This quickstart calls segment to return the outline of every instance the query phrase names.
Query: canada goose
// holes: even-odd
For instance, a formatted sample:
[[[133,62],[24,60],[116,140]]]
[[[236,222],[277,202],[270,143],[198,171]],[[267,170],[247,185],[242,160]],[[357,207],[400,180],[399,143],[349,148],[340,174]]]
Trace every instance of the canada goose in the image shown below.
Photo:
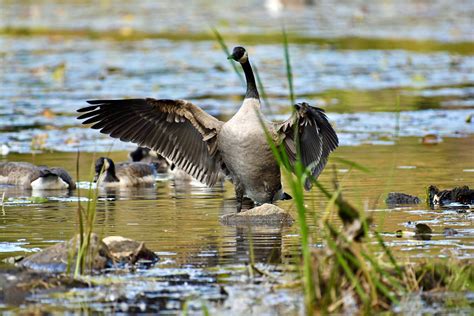
[[[135,150],[129,153],[129,160],[133,162],[139,162],[148,163],[152,163],[158,173],[165,173],[169,171],[170,165],[167,160],[156,152],[146,147],[137,147]]]
[[[317,178],[326,164],[329,155],[338,145],[338,138],[323,110],[304,103],[295,104],[295,113],[286,121],[279,123],[274,123],[264,120],[260,108],[260,100],[253,73],[246,50],[242,47],[235,47],[229,58],[239,62],[244,70],[247,83],[247,88],[244,100],[238,112],[227,122],[223,122],[210,115],[197,106],[186,100],[151,99],[98,100],[86,101],[92,105],[78,110],[82,114],[77,119],[86,119],[83,124],[93,123],[92,128],[123,141],[130,141],[155,150],[202,183],[213,187],[221,170],[229,176],[235,187],[237,203],[237,211],[241,212],[243,196],[246,196],[258,204],[269,203],[289,196],[282,189],[280,168],[268,143],[262,123],[277,144],[283,144],[287,152],[290,164],[294,165],[299,147],[303,165],[310,168],[313,177]],[[307,178],[304,189],[308,190],[312,187],[311,179]],[[298,136],[293,135],[297,126]]]
[[[174,164],[168,162],[168,160],[156,152],[146,147],[137,147],[136,150],[129,153],[129,157],[131,161],[138,162],[142,162],[151,163],[155,168],[158,173],[168,173],[173,180],[184,181],[191,181],[193,180],[192,176],[191,176],[181,169]]]
[[[109,158],[101,157],[96,160],[95,167],[95,173],[94,182],[97,182],[100,186],[111,187],[117,187],[150,186],[155,183],[155,170],[150,164],[138,162],[124,162],[116,164]]]
[[[467,205],[470,204],[474,204],[474,190],[470,190],[468,186],[456,187],[451,190],[444,190],[440,191],[436,186],[430,185],[428,188],[428,202],[431,206],[438,205],[442,206],[447,204],[454,203],[459,203]]]
[[[46,166],[36,166],[30,163],[24,162],[2,162],[0,165],[0,184],[7,184],[21,186],[28,189],[40,190],[44,190],[67,189],[71,190],[77,188],[71,177],[66,170],[57,167],[49,168]]]

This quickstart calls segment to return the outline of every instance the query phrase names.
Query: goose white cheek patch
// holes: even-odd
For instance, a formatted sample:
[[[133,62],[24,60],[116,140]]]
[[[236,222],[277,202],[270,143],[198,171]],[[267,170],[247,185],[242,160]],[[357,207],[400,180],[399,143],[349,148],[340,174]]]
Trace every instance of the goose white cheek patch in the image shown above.
[[[244,63],[248,61],[248,54],[246,51],[244,54],[239,60],[240,63]]]
[[[62,189],[66,189],[70,186],[69,185],[59,177],[41,177],[31,182],[31,186],[33,190],[49,190]]]

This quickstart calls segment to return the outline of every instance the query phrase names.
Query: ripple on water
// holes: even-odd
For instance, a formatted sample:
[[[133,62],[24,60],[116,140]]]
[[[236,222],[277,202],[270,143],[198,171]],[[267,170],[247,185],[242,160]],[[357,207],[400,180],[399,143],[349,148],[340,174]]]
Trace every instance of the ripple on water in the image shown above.
[[[29,245],[29,243],[27,242],[0,242],[0,252],[3,253],[26,252],[24,253],[37,252],[41,250],[40,248],[31,248],[21,247],[24,245]]]

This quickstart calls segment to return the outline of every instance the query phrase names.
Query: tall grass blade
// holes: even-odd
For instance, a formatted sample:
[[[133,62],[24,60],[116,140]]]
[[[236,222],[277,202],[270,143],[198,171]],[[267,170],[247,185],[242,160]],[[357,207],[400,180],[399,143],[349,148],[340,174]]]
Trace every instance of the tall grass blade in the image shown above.
[[[257,66],[254,64],[253,63],[253,67],[257,81],[258,89],[268,112],[271,114],[273,114],[265,89],[260,77]]]
[[[301,245],[303,256],[303,275],[305,295],[305,304],[308,310],[312,309],[316,298],[313,278],[312,261],[309,240],[309,229],[306,220],[306,208],[304,204],[303,178],[304,172],[304,167],[300,160],[296,160],[294,168],[295,177],[292,176],[290,167],[289,166],[289,159],[284,146],[276,144],[272,136],[269,131],[263,118],[259,115],[260,123],[265,133],[269,145],[275,158],[280,166],[285,166],[285,168],[281,168],[283,171],[283,175],[289,184],[293,195],[293,200],[296,205],[298,216],[298,221],[300,228],[300,233]]]
[[[78,198],[79,243],[78,251],[77,249],[76,263],[74,271],[74,277],[77,277],[86,271],[87,256],[90,255],[91,237],[94,229],[94,225],[96,217],[96,209],[98,193],[98,185],[94,190],[92,187],[92,180],[89,185],[87,197],[87,205],[85,211],[80,202],[80,198]],[[79,159],[80,155],[78,151],[76,166],[77,179],[79,179]],[[90,178],[93,179],[94,165],[94,158],[90,170]],[[89,263],[93,264],[91,259]],[[105,170],[101,170],[102,173]],[[79,192],[78,195],[80,197]]]
[[[231,53],[223,38],[219,32],[216,28],[212,27],[211,29],[215,36],[223,51],[226,55],[226,57],[230,55],[231,55]],[[229,61],[234,70],[234,71],[238,76],[243,86],[244,85],[245,87],[245,81],[242,74],[238,69],[236,63],[231,60]]]
[[[390,262],[395,269],[399,276],[402,276],[402,271],[400,267],[396,261],[391,251],[387,246],[380,235],[377,231],[374,231],[374,234],[377,240],[377,241],[382,248],[384,252],[387,256],[388,257]]]
[[[292,107],[295,103],[295,98],[293,84],[293,78],[291,65],[290,61],[290,57],[288,41],[286,29],[283,25],[282,31],[283,35],[283,37],[284,53],[286,65],[286,69],[289,88],[289,96],[290,104]]]
[[[332,157],[332,160],[346,165],[350,167],[366,173],[370,173],[371,172],[370,169],[364,166],[353,161],[338,157]]]

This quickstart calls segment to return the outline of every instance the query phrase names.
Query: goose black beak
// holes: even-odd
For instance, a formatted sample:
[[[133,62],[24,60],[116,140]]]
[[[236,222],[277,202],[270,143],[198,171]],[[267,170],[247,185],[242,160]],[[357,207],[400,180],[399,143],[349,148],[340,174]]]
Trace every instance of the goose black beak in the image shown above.
[[[230,60],[235,60],[235,56],[232,54],[228,56],[227,59]]]

